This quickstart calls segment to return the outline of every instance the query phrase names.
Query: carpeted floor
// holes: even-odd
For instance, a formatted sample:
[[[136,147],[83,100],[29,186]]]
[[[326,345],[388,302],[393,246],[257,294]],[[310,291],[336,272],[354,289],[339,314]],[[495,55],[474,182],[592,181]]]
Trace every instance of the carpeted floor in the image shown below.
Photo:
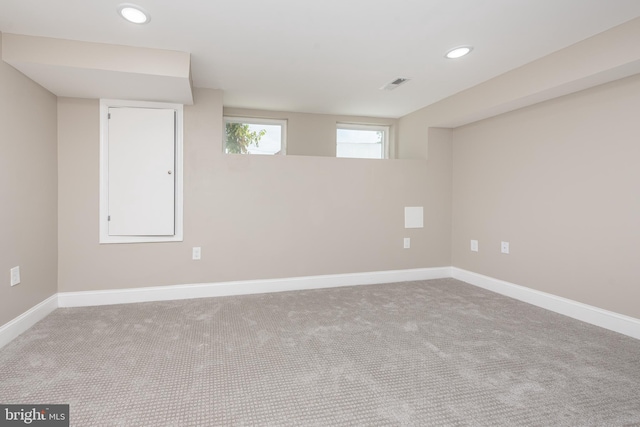
[[[219,425],[260,426],[453,426],[613,426],[640,425],[640,341],[561,316],[451,279],[242,296],[57,310],[0,351],[0,403],[69,403],[73,426],[215,426]]]

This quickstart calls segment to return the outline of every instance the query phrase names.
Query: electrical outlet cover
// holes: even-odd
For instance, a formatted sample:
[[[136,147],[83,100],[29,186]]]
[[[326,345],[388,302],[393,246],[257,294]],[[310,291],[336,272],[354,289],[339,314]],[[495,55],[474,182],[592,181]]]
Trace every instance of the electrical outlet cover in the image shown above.
[[[21,279],[20,278],[20,270],[19,266],[17,266],[10,269],[10,286],[14,286],[20,283]]]

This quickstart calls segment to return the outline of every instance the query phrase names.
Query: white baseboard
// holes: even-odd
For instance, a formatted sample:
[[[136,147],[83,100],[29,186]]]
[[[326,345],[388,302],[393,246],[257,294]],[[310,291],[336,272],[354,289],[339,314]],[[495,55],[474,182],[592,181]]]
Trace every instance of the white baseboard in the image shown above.
[[[456,279],[521,301],[591,324],[635,338],[640,340],[640,320],[635,318],[602,309],[551,294],[518,285],[458,268],[452,267],[452,277]]]
[[[30,309],[2,326],[0,326],[0,349],[4,346],[55,310],[58,306],[58,298],[56,293]]]
[[[75,307],[172,300],[238,295],[312,289],[400,282],[451,277],[451,267],[442,267],[360,273],[328,275],[264,280],[256,280],[198,284],[191,284],[137,288],[94,291],[64,292],[58,294],[58,303],[60,307]]]
[[[454,267],[440,267],[403,270],[274,279],[179,285],[94,291],[62,292],[52,296],[6,324],[0,327],[0,348],[25,331],[59,307],[77,307],[213,297],[300,290],[425,280],[451,277],[488,290],[507,296],[598,326],[635,338],[640,340],[640,320],[518,285]]]

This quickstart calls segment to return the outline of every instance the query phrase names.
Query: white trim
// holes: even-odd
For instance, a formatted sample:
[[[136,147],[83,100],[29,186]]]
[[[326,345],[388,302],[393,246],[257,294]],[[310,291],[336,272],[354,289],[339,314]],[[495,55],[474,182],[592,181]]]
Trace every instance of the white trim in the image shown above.
[[[47,316],[57,308],[58,308],[58,294],[55,294],[0,327],[0,349],[4,346]]]
[[[65,292],[59,294],[59,307],[77,307],[158,301],[213,297],[302,290],[360,285],[367,285],[442,278],[447,278],[451,276],[450,266],[441,268],[427,268],[403,270],[374,272],[274,279],[197,284],[173,285],[169,286],[93,291]]]
[[[179,285],[94,291],[64,292],[52,296],[0,327],[0,348],[8,343],[59,307],[79,307],[144,302],[227,296],[361,285],[379,284],[445,278],[452,278],[552,311],[635,338],[640,340],[640,320],[561,297],[514,284],[454,267],[441,267],[400,270],[274,279]]]
[[[461,269],[452,266],[451,270],[453,278],[542,308],[594,325],[620,333],[640,340],[640,319],[627,316],[540,291]]]
[[[100,99],[100,185],[99,208],[99,243],[103,244],[116,243],[172,242],[177,241],[183,241],[183,105],[172,103],[139,101],[104,99]],[[175,159],[175,234],[171,236],[112,236],[108,234],[108,167],[108,111],[110,107],[126,107],[172,109],[176,112]]]

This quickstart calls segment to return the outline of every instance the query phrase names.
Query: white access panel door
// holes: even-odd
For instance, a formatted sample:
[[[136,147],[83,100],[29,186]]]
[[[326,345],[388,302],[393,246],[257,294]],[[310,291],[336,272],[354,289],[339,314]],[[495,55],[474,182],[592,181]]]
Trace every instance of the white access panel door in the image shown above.
[[[108,234],[112,236],[169,236],[175,234],[175,111],[168,109],[138,108],[109,108],[108,133]]]

